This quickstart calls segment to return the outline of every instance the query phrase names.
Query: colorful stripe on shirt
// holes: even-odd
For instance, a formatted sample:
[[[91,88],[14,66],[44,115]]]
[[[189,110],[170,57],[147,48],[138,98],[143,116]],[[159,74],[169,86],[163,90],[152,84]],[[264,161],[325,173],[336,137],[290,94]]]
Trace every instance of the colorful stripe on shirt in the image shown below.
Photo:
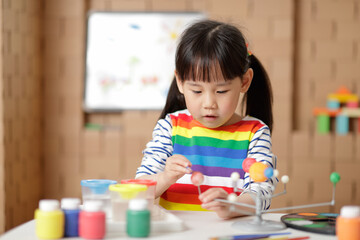
[[[244,179],[244,172],[242,169],[242,162],[247,157],[248,153],[249,144],[257,130],[264,126],[259,120],[243,120],[231,125],[212,129],[203,126],[189,115],[185,113],[171,114],[172,126],[172,132],[173,154],[179,154],[183,155],[191,161],[193,171],[199,171],[204,175],[206,179],[216,178],[216,181],[209,181],[207,185],[205,184],[201,186],[202,191],[212,187],[221,187],[226,191],[230,193],[233,187],[230,176],[233,171],[239,172],[241,179]],[[170,187],[161,197],[160,204],[167,209],[174,210],[203,210],[200,205],[201,203],[198,198],[198,190],[191,182],[190,178],[187,174]],[[243,181],[241,181],[242,186],[237,187],[243,187]]]

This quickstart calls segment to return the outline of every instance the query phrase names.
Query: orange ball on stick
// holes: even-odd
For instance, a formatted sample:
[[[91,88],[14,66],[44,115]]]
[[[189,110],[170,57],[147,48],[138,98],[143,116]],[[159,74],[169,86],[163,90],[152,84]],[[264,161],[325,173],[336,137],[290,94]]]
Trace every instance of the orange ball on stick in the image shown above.
[[[264,172],[266,168],[267,170],[268,166],[260,162],[257,162],[252,164],[249,170],[250,177],[256,182],[262,182],[267,180],[267,178],[264,173]]]

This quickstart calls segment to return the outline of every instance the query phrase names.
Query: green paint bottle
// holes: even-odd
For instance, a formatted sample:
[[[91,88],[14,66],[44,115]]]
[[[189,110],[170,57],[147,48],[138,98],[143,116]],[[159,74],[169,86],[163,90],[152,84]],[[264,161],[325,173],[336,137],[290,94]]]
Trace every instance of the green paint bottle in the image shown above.
[[[133,199],[129,201],[128,211],[127,209],[126,225],[127,233],[129,237],[148,237],[150,232],[150,212],[148,209],[148,201],[144,199]]]

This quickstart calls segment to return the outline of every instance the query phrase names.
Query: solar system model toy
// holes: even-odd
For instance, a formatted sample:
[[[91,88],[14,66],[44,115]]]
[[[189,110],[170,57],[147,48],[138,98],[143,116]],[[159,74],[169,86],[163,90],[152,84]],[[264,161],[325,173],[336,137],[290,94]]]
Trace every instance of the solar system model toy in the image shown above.
[[[241,189],[237,188],[237,181],[239,180],[240,176],[238,172],[234,172],[230,175],[233,182],[233,193],[229,194],[227,199],[215,199],[215,201],[223,202],[231,205],[229,210],[256,217],[251,220],[247,219],[243,219],[233,223],[233,227],[245,231],[256,232],[276,231],[281,230],[286,228],[286,225],[282,222],[266,220],[262,219],[262,214],[266,212],[271,212],[296,209],[305,208],[334,205],[335,203],[335,193],[336,185],[340,179],[340,175],[334,171],[330,176],[330,180],[333,184],[332,200],[328,202],[287,207],[264,210],[262,208],[262,200],[268,200],[286,194],[286,185],[289,181],[289,177],[284,174],[281,178],[284,188],[282,192],[275,194],[270,197],[262,196],[259,190],[255,193],[251,191],[251,184],[248,189]],[[242,166],[244,171],[248,173],[250,177],[249,181],[253,181],[253,184],[259,184],[274,176],[274,177],[278,177],[279,173],[278,170],[272,168],[260,162],[256,162],[256,160],[252,158],[246,158],[243,162]],[[241,194],[248,193],[252,196],[255,202],[255,205],[246,204],[236,201],[237,197],[236,192],[241,192]],[[203,174],[199,172],[193,172],[191,179],[192,183],[197,186],[200,194],[201,194],[200,186],[204,180]],[[247,211],[236,207],[238,206],[244,208],[254,209],[256,211]],[[273,192],[275,187],[273,186]]]

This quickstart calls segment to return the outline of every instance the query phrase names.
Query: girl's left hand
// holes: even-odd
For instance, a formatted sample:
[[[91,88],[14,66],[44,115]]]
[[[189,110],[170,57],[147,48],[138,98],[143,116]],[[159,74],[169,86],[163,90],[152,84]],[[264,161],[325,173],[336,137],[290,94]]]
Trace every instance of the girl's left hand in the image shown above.
[[[201,207],[205,209],[215,211],[220,218],[226,219],[231,217],[231,213],[229,210],[229,204],[224,203],[216,201],[213,200],[216,199],[227,199],[228,195],[228,194],[224,189],[220,188],[211,188],[199,195],[199,198],[202,203]]]

